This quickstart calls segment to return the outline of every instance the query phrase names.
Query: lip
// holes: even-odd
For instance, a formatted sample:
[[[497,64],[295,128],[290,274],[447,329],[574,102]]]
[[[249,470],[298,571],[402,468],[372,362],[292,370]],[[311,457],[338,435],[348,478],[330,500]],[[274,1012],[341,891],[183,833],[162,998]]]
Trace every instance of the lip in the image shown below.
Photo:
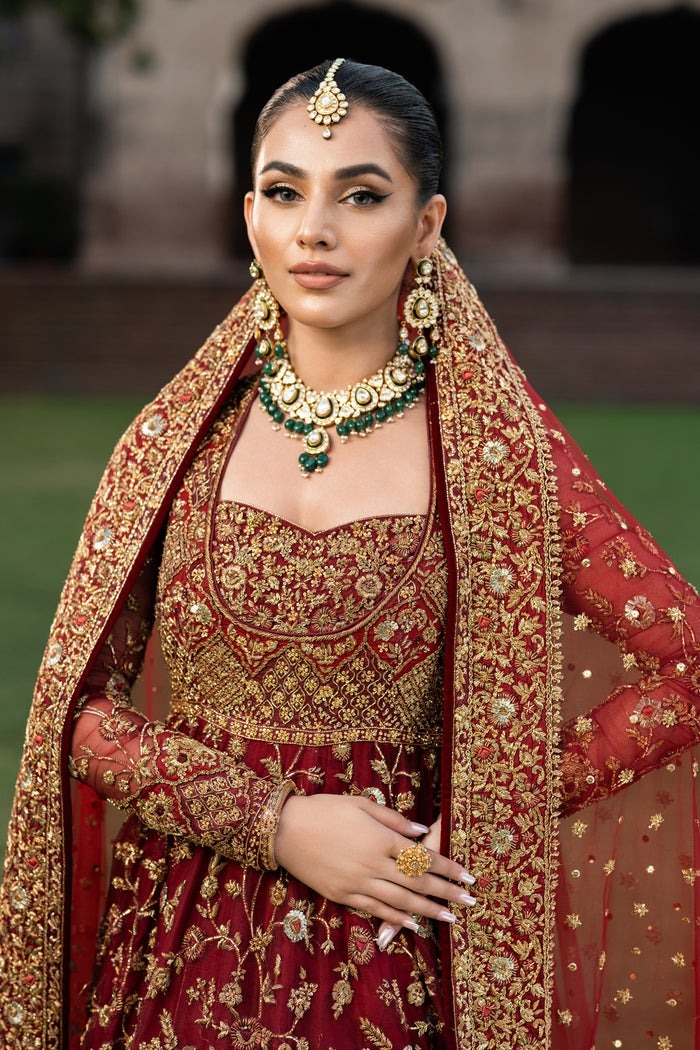
[[[348,277],[347,273],[328,263],[322,262],[305,262],[296,264],[290,268],[290,272],[297,283],[303,287],[310,289],[326,289],[334,287]]]
[[[346,272],[326,262],[320,261],[313,262],[310,261],[306,262],[301,262],[289,268],[291,273],[298,274],[320,274],[338,276],[347,276]]]

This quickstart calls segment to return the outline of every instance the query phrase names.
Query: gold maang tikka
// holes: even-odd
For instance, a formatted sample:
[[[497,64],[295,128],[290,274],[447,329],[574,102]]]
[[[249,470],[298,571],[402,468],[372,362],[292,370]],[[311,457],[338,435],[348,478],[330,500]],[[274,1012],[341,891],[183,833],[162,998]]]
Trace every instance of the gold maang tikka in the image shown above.
[[[331,137],[331,125],[337,123],[347,114],[348,106],[345,94],[340,91],[334,77],[338,69],[345,59],[339,58],[334,61],[311,99],[307,107],[309,118],[319,125],[323,125],[323,137],[327,139]]]

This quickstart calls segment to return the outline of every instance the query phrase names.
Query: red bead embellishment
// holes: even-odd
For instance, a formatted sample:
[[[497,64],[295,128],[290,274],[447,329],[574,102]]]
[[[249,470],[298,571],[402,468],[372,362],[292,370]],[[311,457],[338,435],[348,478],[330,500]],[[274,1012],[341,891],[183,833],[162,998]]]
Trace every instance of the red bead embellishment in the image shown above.
[[[188,403],[192,401],[194,396],[191,392],[185,391],[179,395],[178,400],[182,403]]]
[[[35,975],[31,974],[26,974],[23,979],[23,981],[26,985],[30,985],[34,983],[35,979]]]
[[[73,623],[77,626],[83,626],[87,620],[87,616],[84,614],[79,614],[74,617]]]
[[[488,746],[482,746],[478,748],[477,753],[478,757],[482,759],[487,759],[491,757],[493,753],[493,749]]]
[[[43,736],[40,734],[36,734],[34,737],[34,743],[40,747],[43,743]]]
[[[38,858],[34,857],[30,857],[27,862],[29,866],[33,869],[34,869],[38,866],[39,862]]]
[[[461,378],[466,381],[472,380],[474,374],[473,370],[470,368],[464,368],[461,373]]]
[[[488,616],[482,616],[478,622],[478,627],[483,630],[485,630],[489,628],[491,624],[491,618]]]

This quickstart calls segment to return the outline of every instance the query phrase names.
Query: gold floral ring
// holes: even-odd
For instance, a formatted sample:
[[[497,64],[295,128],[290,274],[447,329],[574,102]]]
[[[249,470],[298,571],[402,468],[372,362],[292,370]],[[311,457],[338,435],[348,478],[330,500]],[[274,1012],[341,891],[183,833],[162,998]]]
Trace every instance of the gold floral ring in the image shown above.
[[[401,874],[408,878],[414,878],[422,876],[430,869],[432,862],[432,856],[429,850],[423,845],[419,843],[403,848],[399,853],[396,859],[396,864]]]

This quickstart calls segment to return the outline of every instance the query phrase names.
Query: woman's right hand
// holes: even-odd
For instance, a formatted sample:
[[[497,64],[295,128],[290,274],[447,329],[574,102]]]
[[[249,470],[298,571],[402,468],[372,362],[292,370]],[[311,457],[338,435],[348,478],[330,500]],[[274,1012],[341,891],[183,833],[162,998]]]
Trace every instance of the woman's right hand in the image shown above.
[[[335,902],[370,914],[394,926],[418,930],[413,916],[424,916],[438,921],[453,922],[456,915],[441,902],[476,903],[463,887],[475,880],[459,865],[431,849],[431,868],[423,876],[410,878],[402,874],[395,862],[399,852],[429,830],[425,826],[411,822],[394,810],[363,797],[320,793],[312,796],[291,795],[283,807],[275,840],[275,854],[280,865],[313,890]]]

